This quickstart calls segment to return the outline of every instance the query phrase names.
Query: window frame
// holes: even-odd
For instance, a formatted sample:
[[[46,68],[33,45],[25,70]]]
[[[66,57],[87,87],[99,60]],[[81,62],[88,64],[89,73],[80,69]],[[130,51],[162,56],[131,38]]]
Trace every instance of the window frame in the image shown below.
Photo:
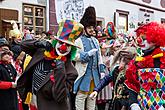
[[[22,24],[23,30],[26,26],[27,27],[34,30],[35,34],[39,34],[46,30],[46,7],[44,6],[29,4],[27,4],[23,3],[23,11],[22,18],[23,24],[22,22],[23,26]],[[25,7],[31,7],[32,9],[32,15],[25,15],[25,10],[24,12]],[[32,18],[32,24],[25,24],[24,19],[25,17],[30,18]],[[41,9],[42,11],[42,16],[37,16],[36,13],[36,9]],[[38,19],[42,19],[42,25],[40,26],[36,24],[36,20]],[[41,32],[37,31],[37,29],[41,29]]]

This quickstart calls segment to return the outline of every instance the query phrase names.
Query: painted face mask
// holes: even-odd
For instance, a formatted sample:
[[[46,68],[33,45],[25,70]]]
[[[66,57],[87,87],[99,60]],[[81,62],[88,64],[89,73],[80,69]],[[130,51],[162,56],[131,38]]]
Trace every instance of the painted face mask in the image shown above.
[[[56,47],[55,46],[56,51],[59,56],[66,56],[68,53],[69,55],[69,53],[71,50],[71,46],[63,42],[57,42]]]
[[[153,48],[155,44],[153,43],[149,43],[146,39],[145,35],[140,35],[137,39],[137,43],[139,47],[143,50],[147,50],[152,48],[152,46]]]

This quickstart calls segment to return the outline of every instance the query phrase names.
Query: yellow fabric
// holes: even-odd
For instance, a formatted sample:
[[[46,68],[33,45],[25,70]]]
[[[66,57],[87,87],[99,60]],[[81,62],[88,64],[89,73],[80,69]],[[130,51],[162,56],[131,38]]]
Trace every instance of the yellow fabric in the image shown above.
[[[52,57],[49,51],[45,51],[44,54],[46,56],[49,58],[53,58]]]
[[[30,104],[30,103],[32,99],[32,93],[30,92],[28,92],[26,99],[24,103],[26,104]]]
[[[25,70],[25,69],[29,63],[32,57],[29,55],[27,56],[26,56],[23,67],[23,70]]]
[[[49,51],[45,51],[44,54],[47,58],[56,59],[58,60],[62,58],[63,57],[59,55],[58,57],[56,56],[52,56]]]
[[[134,60],[139,61],[144,61],[146,59],[142,57],[136,57],[136,59]]]
[[[61,59],[62,56],[58,56],[56,59],[58,60]]]
[[[157,54],[151,57],[154,58],[158,58],[163,56],[163,53],[158,53],[160,54]]]
[[[91,94],[93,91],[95,85],[94,84],[94,80],[91,80],[90,87],[90,88],[89,92],[84,91],[80,91],[80,93],[85,94]]]
[[[23,69],[24,71],[31,60],[33,58],[29,55],[27,55],[24,61]],[[30,92],[29,91],[26,97],[26,99],[24,103],[26,104],[30,104],[30,103],[32,99],[32,93]]]
[[[143,57],[136,57],[135,61],[144,61],[146,59]],[[163,53],[158,53],[160,54],[157,54],[151,57],[154,58],[158,58],[163,56]]]

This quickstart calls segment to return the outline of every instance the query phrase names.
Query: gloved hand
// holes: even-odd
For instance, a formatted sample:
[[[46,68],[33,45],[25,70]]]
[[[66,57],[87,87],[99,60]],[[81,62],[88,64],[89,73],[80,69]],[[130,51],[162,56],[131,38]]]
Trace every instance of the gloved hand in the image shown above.
[[[89,51],[88,50],[88,55],[91,56],[95,54],[98,50],[99,49],[94,48],[96,49],[93,49]]]
[[[49,41],[43,40],[42,40],[35,42],[35,44],[34,45],[39,48],[44,48],[48,51],[50,51],[52,49],[52,45]]]
[[[91,93],[89,97],[92,99],[95,99],[98,93],[99,92],[95,91]]]
[[[16,88],[17,87],[17,83],[16,82],[12,82],[12,87],[10,88]]]
[[[132,105],[131,103],[131,107],[130,105],[131,110],[141,110],[141,109],[137,103],[133,103]]]
[[[100,73],[100,74],[101,77],[99,78],[103,79],[105,77],[105,73]]]

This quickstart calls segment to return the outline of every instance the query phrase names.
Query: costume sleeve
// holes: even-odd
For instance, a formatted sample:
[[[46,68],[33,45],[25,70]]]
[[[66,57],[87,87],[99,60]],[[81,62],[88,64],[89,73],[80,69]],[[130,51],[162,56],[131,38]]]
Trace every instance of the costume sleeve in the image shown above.
[[[70,60],[68,60],[65,65],[66,71],[66,85],[70,92],[71,90],[72,92],[72,89],[74,82],[76,79],[78,75],[77,71]]]
[[[140,84],[138,80],[137,69],[136,64],[135,66],[135,61],[133,60],[129,63],[128,68],[126,71],[126,78],[125,83],[128,88],[129,94],[129,103],[130,105],[134,103],[135,103],[139,102],[137,100],[137,96],[140,90]]]
[[[62,102],[66,99],[67,95],[66,80],[66,73],[65,66],[63,61],[56,61],[56,66],[53,71],[54,71],[54,78],[55,82],[52,88],[52,93],[54,94],[52,94],[55,101],[60,102]]]
[[[12,87],[12,82],[4,81],[3,80],[2,75],[1,75],[3,71],[4,70],[0,69],[0,89],[8,89]]]
[[[95,89],[94,87],[94,91],[95,91],[99,92],[100,91],[111,82],[113,81],[114,75],[117,71],[118,73],[118,66],[116,66],[111,72],[102,79],[101,79],[99,83],[96,87]]]
[[[125,83],[128,88],[129,89],[130,89],[138,93],[140,90],[140,84],[138,80],[137,69],[136,64],[135,66],[135,61],[133,60],[129,63],[128,68],[126,71],[126,78]]]
[[[2,81],[0,81],[0,89],[8,89],[12,87],[12,82]]]
[[[99,83],[96,87],[95,89],[94,87],[94,91],[95,91],[99,92],[112,81],[112,76],[107,75],[102,79],[101,79]]]
[[[72,91],[72,87],[74,82],[78,75],[77,71],[73,65],[71,61],[72,60],[67,60],[65,63],[65,65],[61,64],[63,63],[59,64],[59,66],[54,69],[54,76],[55,82],[53,88],[53,97],[57,102],[61,102],[65,100],[67,96],[67,93]]]
[[[21,42],[21,47],[22,51],[23,51],[31,56],[33,56],[33,54],[37,51],[37,47],[33,44],[35,44],[36,41],[37,43],[37,40],[31,39],[30,40],[26,40]]]
[[[86,63],[90,60],[90,58],[87,52],[84,51],[84,49],[81,38],[77,38],[79,39],[75,40],[75,45],[79,46],[81,48],[77,48],[76,55],[74,59],[74,61],[76,61],[77,63],[77,61],[81,62]]]
[[[99,67],[100,65],[99,69],[100,73],[105,73],[106,66],[104,65],[106,64],[100,64]]]
[[[80,61],[84,63],[88,63],[86,62],[90,61],[90,57],[87,52],[80,52]]]

